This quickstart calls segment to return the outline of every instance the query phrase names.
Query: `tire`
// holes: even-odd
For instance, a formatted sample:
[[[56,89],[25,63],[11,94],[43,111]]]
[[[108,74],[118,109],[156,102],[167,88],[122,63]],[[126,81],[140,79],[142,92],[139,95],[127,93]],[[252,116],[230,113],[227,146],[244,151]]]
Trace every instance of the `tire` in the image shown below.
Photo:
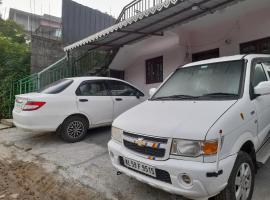
[[[71,116],[64,121],[59,130],[59,134],[63,140],[69,143],[73,143],[81,141],[85,138],[89,125],[88,121],[84,118],[80,116]]]
[[[211,199],[218,200],[251,200],[252,198],[254,188],[255,172],[255,167],[253,162],[250,156],[245,152],[240,151],[238,155],[234,166],[230,176],[229,179],[227,187],[219,194]],[[241,172],[245,172],[248,176],[241,176]],[[236,183],[236,179],[238,179],[239,180],[237,186]],[[243,192],[241,196],[241,191],[243,191]],[[242,189],[242,187],[245,188],[245,189]],[[238,199],[236,196],[238,195]]]

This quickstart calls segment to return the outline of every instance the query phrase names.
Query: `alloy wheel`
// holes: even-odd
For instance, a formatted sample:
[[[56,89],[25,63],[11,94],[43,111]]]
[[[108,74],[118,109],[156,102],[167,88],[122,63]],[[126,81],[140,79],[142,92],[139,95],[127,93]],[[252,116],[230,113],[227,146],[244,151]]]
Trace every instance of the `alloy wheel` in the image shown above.
[[[74,121],[70,123],[67,128],[67,133],[70,137],[75,138],[77,138],[81,136],[82,134],[83,136],[84,131],[85,127],[84,129],[84,124],[80,121]]]
[[[235,182],[235,194],[236,200],[247,200],[250,194],[252,182],[252,174],[250,165],[247,163],[242,163],[240,166],[236,175]]]

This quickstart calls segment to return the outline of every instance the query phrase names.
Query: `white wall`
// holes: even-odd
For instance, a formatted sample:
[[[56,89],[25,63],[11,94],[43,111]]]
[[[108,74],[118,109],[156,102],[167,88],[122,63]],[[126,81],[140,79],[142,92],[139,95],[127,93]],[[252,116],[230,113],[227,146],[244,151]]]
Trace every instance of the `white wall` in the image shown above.
[[[240,12],[238,11],[244,8],[243,5],[238,5],[231,9],[228,9],[222,12],[207,16],[190,23],[171,30],[163,38],[157,37],[153,37],[140,42],[134,45],[128,46],[123,48],[112,64],[111,68],[116,69],[125,69],[125,79],[143,90],[147,95],[149,88],[156,87],[160,84],[146,84],[145,65],[145,60],[163,55],[164,65],[164,79],[179,66],[191,61],[191,54],[199,52],[219,48],[220,50],[220,56],[226,56],[240,53],[239,46],[240,43],[246,42],[267,37],[270,37],[270,5],[266,6],[261,5],[255,9],[254,5],[250,4],[246,4],[246,9]],[[257,2],[249,1],[253,4]],[[170,40],[170,38],[174,38],[174,40]],[[175,38],[177,34],[178,39]]]
[[[184,64],[185,56],[183,53],[183,49],[179,46],[176,46],[166,51],[161,51],[158,53],[146,55],[139,58],[130,66],[125,70],[125,78],[128,82],[132,83],[142,90],[147,94],[148,94],[149,89],[154,87],[158,87],[159,84],[146,84],[145,60],[156,57],[161,56],[163,56],[163,62],[165,67],[164,68],[164,79],[172,72],[178,67]]]
[[[221,23],[218,23],[212,26],[209,26],[203,29],[198,30],[190,32],[190,37],[192,53],[218,48],[220,49],[220,56],[226,56],[240,53],[240,44],[246,42],[267,37],[270,37],[270,13],[269,11],[270,7],[253,11],[242,15],[234,19],[230,20],[225,20]],[[226,44],[226,40],[231,42],[230,44]]]

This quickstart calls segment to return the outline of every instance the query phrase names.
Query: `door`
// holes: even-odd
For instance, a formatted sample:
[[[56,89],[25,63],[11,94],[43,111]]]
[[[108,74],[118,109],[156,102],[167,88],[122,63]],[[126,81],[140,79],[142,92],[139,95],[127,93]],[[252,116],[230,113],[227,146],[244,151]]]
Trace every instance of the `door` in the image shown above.
[[[109,92],[104,81],[85,81],[81,83],[76,92],[77,98],[77,102],[79,111],[88,115],[90,121],[93,126],[111,123],[113,119],[113,101],[111,96],[109,96]]]
[[[258,119],[258,136],[260,143],[264,142],[267,138],[269,133],[270,127],[270,95],[264,95],[256,97],[252,97],[255,95],[251,95],[252,101],[255,105]],[[268,78],[267,74],[266,74],[263,62],[259,61],[261,62],[255,62],[253,66],[252,65],[251,76],[251,86],[252,88],[256,87],[259,83],[265,81],[269,81]]]
[[[114,119],[121,114],[131,108],[135,106],[144,101],[144,94],[140,91],[128,84],[123,82],[114,80],[109,80],[111,81],[107,81],[108,87],[110,89],[110,93],[112,96],[112,97],[114,104],[114,113],[113,115]]]

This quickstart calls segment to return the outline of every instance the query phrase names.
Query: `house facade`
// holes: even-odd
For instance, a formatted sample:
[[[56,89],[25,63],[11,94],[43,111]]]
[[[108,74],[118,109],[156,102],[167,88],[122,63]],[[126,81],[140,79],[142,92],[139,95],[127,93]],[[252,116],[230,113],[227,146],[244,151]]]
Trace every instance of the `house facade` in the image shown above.
[[[223,5],[216,5],[217,1],[200,1],[195,2],[189,1],[165,0],[162,4],[171,1],[180,7],[172,6],[152,15],[147,15],[147,10],[140,13],[146,13],[146,17],[131,23],[127,20],[127,26],[124,21],[120,28],[115,26],[110,29],[89,37],[70,46],[65,48],[66,52],[87,45],[98,44],[104,48],[109,48],[109,46],[118,46],[119,50],[108,67],[114,72],[119,72],[124,79],[140,88],[147,94],[150,88],[157,87],[176,69],[189,62],[212,58],[238,54],[259,53],[270,54],[270,4],[269,0],[257,0],[223,1]],[[135,38],[135,34],[145,34],[144,37]],[[116,35],[115,31],[119,34],[124,32],[130,35]],[[150,30],[150,26],[155,26],[154,32]],[[153,22],[155,18],[161,20],[157,23]],[[137,29],[142,23],[144,28]],[[183,11],[177,14],[176,9]],[[175,19],[176,23],[170,23]],[[121,40],[126,41],[121,44]],[[129,40],[127,37],[134,38]],[[163,16],[168,17],[160,19]],[[151,18],[152,22],[148,22]],[[136,17],[132,16],[131,19]],[[170,14],[166,13],[170,11]],[[185,20],[179,20],[180,18]],[[138,30],[144,30],[139,32]]]

